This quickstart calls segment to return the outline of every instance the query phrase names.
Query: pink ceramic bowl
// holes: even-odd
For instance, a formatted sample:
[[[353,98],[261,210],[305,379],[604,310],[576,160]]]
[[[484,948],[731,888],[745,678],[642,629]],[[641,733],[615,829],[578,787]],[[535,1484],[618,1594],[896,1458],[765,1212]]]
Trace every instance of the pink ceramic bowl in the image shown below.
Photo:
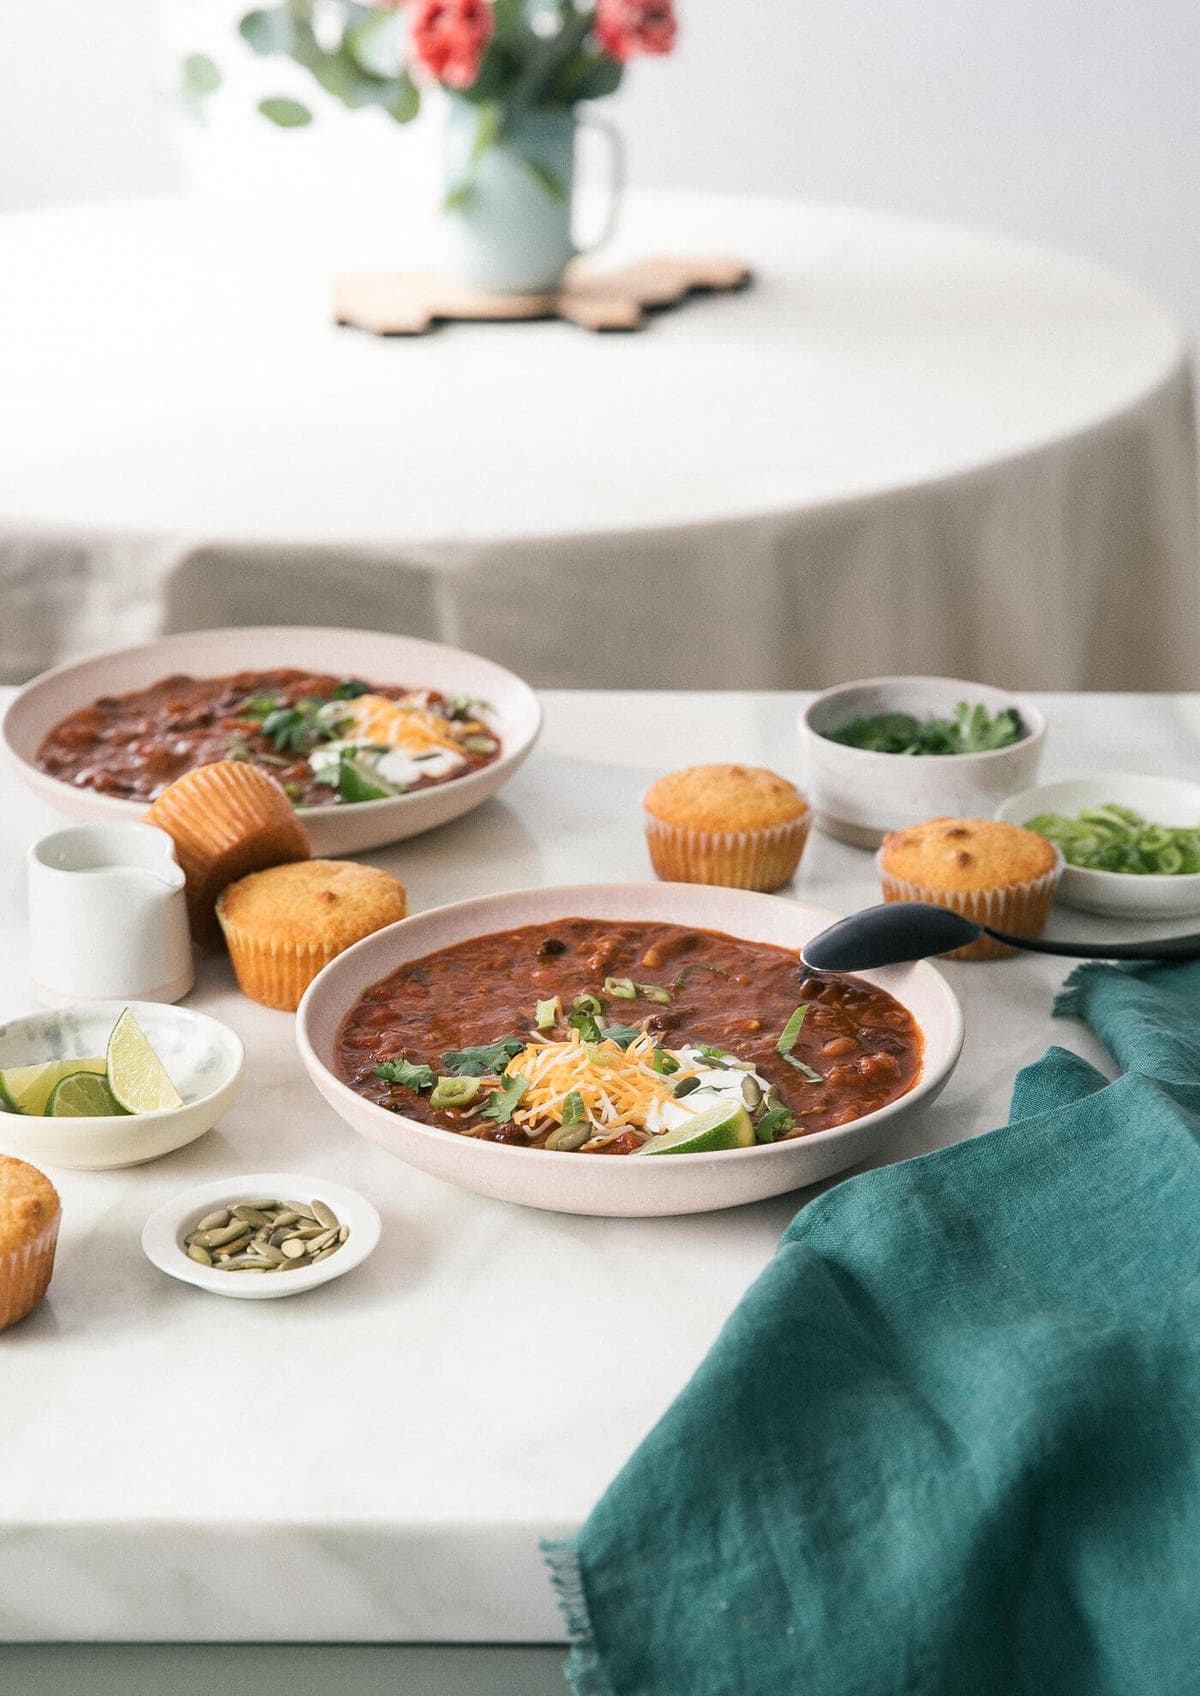
[[[418,915],[370,936],[332,961],[311,984],[297,1012],[297,1039],[303,1063],[323,1096],[351,1127],[412,1166],[476,1193],[537,1207],[584,1215],[657,1216],[716,1210],[784,1193],[854,1166],[883,1151],[904,1119],[921,1112],[941,1092],[955,1065],[962,1045],[962,1014],[955,995],[937,970],[924,962],[860,974],[885,989],[913,1014],[926,1039],[922,1070],[912,1091],[896,1101],[847,1125],[781,1143],[709,1154],[674,1155],[653,1160],[525,1150],[464,1137],[405,1118],[366,1100],[336,1077],[333,1060],[337,1032],[346,1014],[364,990],[405,962],[478,935],[572,917],[667,921],[797,949],[836,917],[774,896],[712,886],[658,883],[532,889],[456,903]]]
[[[528,756],[540,732],[541,710],[534,693],[521,679],[490,660],[456,649],[385,632],[283,626],[219,629],[173,635],[139,647],[112,652],[46,672],[25,686],[6,710],[0,730],[7,751],[24,781],[66,816],[84,822],[141,819],[145,805],[69,785],[40,771],[34,762],[41,739],[62,717],[100,697],[140,689],[174,673],[213,676],[244,670],[296,667],[388,684],[435,688],[448,695],[462,694],[488,702],[494,710],[487,720],[502,741],[502,755],[488,766],[446,784],[391,799],[298,810],[310,834],[315,857],[352,854],[402,840],[461,816],[497,792]]]

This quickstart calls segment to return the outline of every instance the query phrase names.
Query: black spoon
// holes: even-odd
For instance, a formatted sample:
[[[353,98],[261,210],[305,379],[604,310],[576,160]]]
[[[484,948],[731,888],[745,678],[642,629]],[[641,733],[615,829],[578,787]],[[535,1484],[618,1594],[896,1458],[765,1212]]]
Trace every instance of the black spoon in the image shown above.
[[[1091,943],[1050,941],[1014,935],[974,922],[957,913],[933,904],[899,902],[876,905],[835,923],[805,944],[800,955],[805,966],[817,971],[857,971],[936,956],[964,946],[985,935],[1021,950],[1082,959],[1161,961],[1200,958],[1200,933],[1144,942]]]

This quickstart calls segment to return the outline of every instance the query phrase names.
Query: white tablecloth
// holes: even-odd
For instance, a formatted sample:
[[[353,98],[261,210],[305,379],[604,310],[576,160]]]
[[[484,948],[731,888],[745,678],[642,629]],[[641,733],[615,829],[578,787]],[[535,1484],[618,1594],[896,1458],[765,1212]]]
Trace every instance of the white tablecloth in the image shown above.
[[[945,671],[1015,686],[1186,686],[1200,635],[1194,441],[1186,355],[1178,328],[1153,299],[1123,277],[1006,240],[865,213],[770,202],[645,197],[631,201],[617,257],[654,252],[729,251],[757,267],[756,287],[735,298],[696,301],[637,336],[599,338],[560,324],[451,326],[426,339],[384,342],[330,325],[330,278],[338,267],[416,264],[428,256],[429,228],[415,211],[321,219],[205,209],[183,202],[11,215],[0,220],[0,676],[19,678],[56,659],[193,625],[269,621],[378,625],[470,646],[545,684],[810,686],[886,670]]]

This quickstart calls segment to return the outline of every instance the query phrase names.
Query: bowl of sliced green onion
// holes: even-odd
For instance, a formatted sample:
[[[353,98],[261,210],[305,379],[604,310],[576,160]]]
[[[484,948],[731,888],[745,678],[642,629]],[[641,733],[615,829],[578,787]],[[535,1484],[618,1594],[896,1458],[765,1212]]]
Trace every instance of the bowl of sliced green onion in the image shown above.
[[[1009,798],[997,809],[997,817],[1032,830],[1057,845],[1066,862],[1057,898],[1062,903],[1082,910],[1132,918],[1172,918],[1200,912],[1200,783],[1177,779],[1135,775],[1103,776],[1042,785]]]

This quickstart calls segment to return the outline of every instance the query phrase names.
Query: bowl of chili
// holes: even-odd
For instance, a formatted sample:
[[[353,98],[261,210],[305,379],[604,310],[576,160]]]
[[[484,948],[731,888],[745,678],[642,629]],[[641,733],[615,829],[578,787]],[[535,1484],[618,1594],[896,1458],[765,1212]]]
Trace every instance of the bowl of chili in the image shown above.
[[[387,632],[287,627],[218,629],[176,635],[57,668],[27,683],[4,712],[0,736],[22,779],[58,810],[77,820],[139,819],[158,793],[183,772],[222,759],[246,757],[280,780],[304,821],[316,855],[352,854],[418,834],[464,814],[498,791],[526,758],[540,732],[541,710],[529,685],[496,663],[461,650]],[[373,741],[390,708],[402,709],[413,719],[416,751],[373,749],[356,752],[354,719],[362,719],[362,738]],[[399,753],[400,783],[377,781],[378,773],[393,772]]]
[[[296,1016],[301,1061],[321,1094],[351,1128],[422,1171],[483,1195],[556,1211],[591,1215],[656,1216],[715,1210],[782,1194],[858,1164],[884,1150],[900,1124],[929,1105],[947,1083],[961,1050],[963,1016],[942,974],[927,963],[885,968],[854,977],[815,976],[800,963],[799,951],[834,915],[761,894],[712,886],[655,883],[524,890],[436,908],[374,934],[332,961],[311,985]],[[732,1098],[747,1103],[738,1146],[665,1155],[664,1142],[690,1110]]]

